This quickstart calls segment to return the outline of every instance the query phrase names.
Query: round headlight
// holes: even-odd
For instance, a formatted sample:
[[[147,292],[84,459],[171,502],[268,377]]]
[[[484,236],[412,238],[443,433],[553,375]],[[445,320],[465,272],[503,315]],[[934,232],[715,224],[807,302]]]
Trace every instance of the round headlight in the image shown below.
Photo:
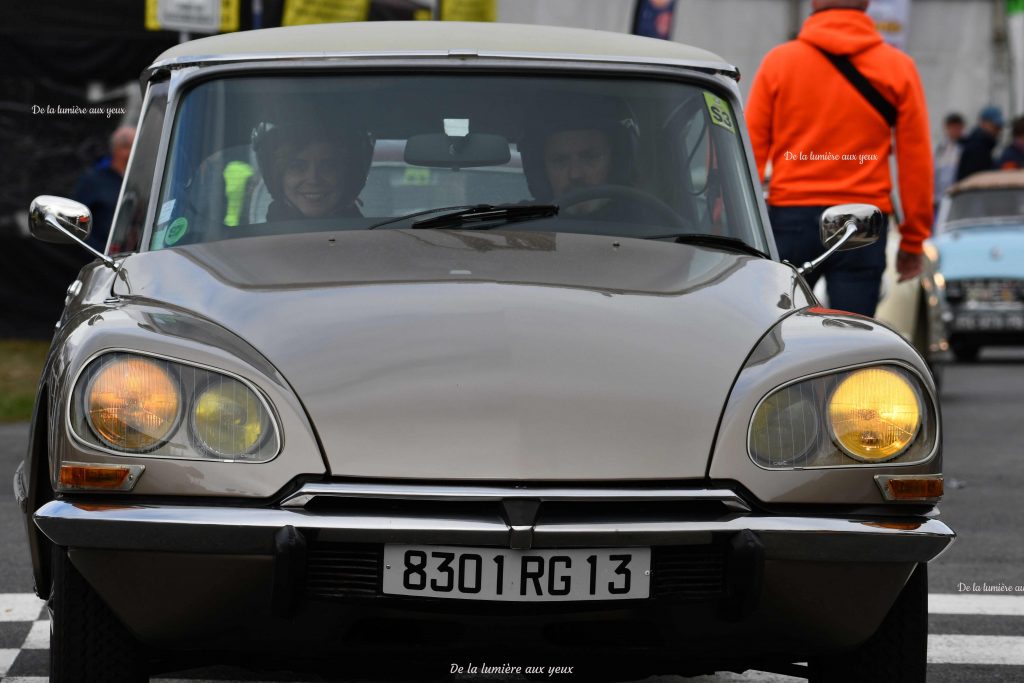
[[[194,436],[202,447],[216,456],[227,458],[243,457],[257,450],[271,429],[269,417],[261,402],[254,392],[237,380],[224,377],[210,383],[197,397],[193,405],[191,425]]]
[[[908,448],[913,441],[921,425],[921,400],[915,387],[898,371],[882,368],[870,368],[853,372],[839,383],[831,395],[828,405],[829,426],[836,444],[847,455],[861,462],[883,462],[896,457]]]
[[[176,381],[161,362],[140,357],[119,356],[103,365],[90,380],[85,395],[86,418],[90,427],[101,443],[118,450],[142,452],[153,449],[168,438],[178,423],[181,405],[180,391]]]
[[[753,456],[762,464],[768,466],[790,466],[797,463],[810,452],[818,440],[820,418],[809,391],[802,391],[801,386],[792,386],[777,392],[763,401],[756,412],[751,427],[750,446]]]

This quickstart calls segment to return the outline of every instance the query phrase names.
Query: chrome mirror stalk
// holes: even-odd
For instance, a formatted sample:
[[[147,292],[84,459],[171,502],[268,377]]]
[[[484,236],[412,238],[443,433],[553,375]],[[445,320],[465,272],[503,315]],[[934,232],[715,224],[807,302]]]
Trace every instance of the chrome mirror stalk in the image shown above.
[[[91,212],[88,207],[76,201],[56,196],[42,195],[35,198],[31,204],[29,213],[31,234],[41,241],[63,243],[73,242],[82,246],[112,269],[117,270],[117,263],[111,258],[86,243],[84,239],[89,233],[92,222]]]

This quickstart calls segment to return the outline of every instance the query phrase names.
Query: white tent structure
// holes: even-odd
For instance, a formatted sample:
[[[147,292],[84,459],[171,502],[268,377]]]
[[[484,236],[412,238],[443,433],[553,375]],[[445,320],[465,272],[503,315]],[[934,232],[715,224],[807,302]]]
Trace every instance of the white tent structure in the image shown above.
[[[889,11],[908,16],[903,29],[903,48],[916,60],[925,88],[934,135],[938,133],[945,113],[960,111],[972,126],[979,109],[991,103],[1000,106],[1008,117],[1024,114],[1024,3],[1017,0],[874,0],[873,13]],[[764,54],[774,46],[793,37],[810,11],[810,0],[676,0],[674,39],[714,51],[738,66],[744,76],[740,85],[744,95]],[[498,0],[498,21],[583,27],[629,32],[636,0]],[[898,28],[889,21],[888,28]]]

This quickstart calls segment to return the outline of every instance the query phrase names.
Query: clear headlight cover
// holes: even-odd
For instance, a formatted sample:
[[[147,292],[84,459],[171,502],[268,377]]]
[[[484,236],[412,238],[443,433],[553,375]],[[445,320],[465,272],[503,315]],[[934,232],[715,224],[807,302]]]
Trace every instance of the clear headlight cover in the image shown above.
[[[277,455],[281,441],[270,406],[254,386],[239,378],[188,364],[126,352],[112,352],[93,360],[79,376],[71,400],[70,418],[73,434],[86,444],[114,454],[183,459],[208,459],[222,461],[267,462]]]
[[[769,394],[757,407],[751,420],[748,441],[749,454],[756,464],[771,469],[819,468],[879,464],[906,465],[926,461],[935,450],[937,423],[935,408],[920,381],[913,373],[900,366],[887,364],[824,375],[785,386]]]

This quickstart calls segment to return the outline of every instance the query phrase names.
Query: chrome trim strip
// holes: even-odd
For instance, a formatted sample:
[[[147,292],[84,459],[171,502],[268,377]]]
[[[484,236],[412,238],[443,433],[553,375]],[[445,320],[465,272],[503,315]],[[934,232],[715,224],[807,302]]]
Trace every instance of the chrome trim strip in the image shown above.
[[[876,467],[892,468],[917,466],[929,463],[936,457],[942,442],[942,426],[939,417],[939,400],[932,389],[918,370],[908,363],[897,359],[880,359],[880,360],[839,367],[806,375],[790,380],[771,389],[758,401],[748,421],[746,442],[748,459],[761,470],[772,472],[787,472],[809,470],[843,470]],[[790,386],[817,378],[855,370],[886,365],[897,366],[907,371],[919,381],[921,387],[929,396],[932,408],[931,416],[935,424],[935,443],[930,453],[923,459],[911,462],[899,463],[890,460],[879,463],[862,462],[858,464],[790,467],[767,467],[757,462],[753,455],[751,446],[754,418],[764,402],[776,393]],[[823,422],[823,426],[828,430],[828,424]],[[880,324],[875,320],[871,320],[875,324]]]
[[[513,499],[526,499],[548,501],[713,501],[721,502],[734,510],[750,512],[750,506],[731,490],[725,489],[618,488],[577,488],[553,486],[444,486],[397,484],[343,483],[312,483],[304,485],[281,503],[281,508],[303,508],[316,497],[341,498],[363,498],[444,501],[499,501]]]
[[[155,62],[144,71],[143,79],[148,81],[159,69],[174,69],[190,66],[200,66],[244,62],[255,62],[301,60],[316,60],[320,61],[362,58],[401,60],[431,58],[443,58],[456,60],[481,59],[503,59],[533,61],[575,61],[579,62],[667,66],[685,68],[724,74],[736,80],[740,77],[738,67],[724,62],[662,58],[643,56],[615,56],[588,54],[524,52],[476,51],[471,55],[464,53],[453,54],[450,50],[431,51],[338,52],[282,53],[277,54],[261,53],[244,53],[229,55],[206,55],[182,56]]]
[[[935,503],[941,500],[941,497],[931,497],[909,498],[895,499],[890,493],[888,487],[888,483],[893,480],[937,480],[942,481],[944,478],[942,474],[915,474],[913,475],[875,475],[874,479],[880,490],[883,496],[887,501],[916,503],[919,502],[928,502]]]
[[[64,406],[64,421],[66,430],[74,442],[89,449],[120,457],[127,457],[169,460],[248,464],[264,464],[272,461],[280,455],[284,441],[281,427],[273,406],[262,390],[249,380],[232,372],[212,366],[157,353],[119,347],[103,349],[89,356],[78,369],[67,393],[67,400]],[[222,375],[239,381],[257,396],[269,416],[276,443],[276,447],[272,456],[262,461],[240,460],[201,456],[201,451],[196,449],[197,456],[188,458],[162,455],[154,455],[148,452],[125,452],[88,442],[75,431],[71,422],[71,409],[81,377],[87,367],[102,356],[114,353],[121,353],[149,357]],[[187,418],[186,412],[192,398],[182,395],[182,419]],[[172,431],[176,434],[182,427],[180,421]],[[163,446],[167,442],[163,442],[158,448]]]
[[[58,472],[57,489],[64,492],[80,492],[91,491],[105,492],[114,491],[127,492],[132,490],[138,482],[145,470],[145,466],[136,464],[112,464],[79,462],[67,461],[60,464],[61,469],[67,466],[72,467],[86,467],[111,470],[128,469],[129,473],[127,480],[117,488],[81,487],[60,485],[60,476]]]
[[[248,554],[274,554],[274,534],[283,526],[318,530],[321,539],[376,543],[399,542],[509,547],[512,529],[496,515],[455,517],[346,514],[319,515],[296,510],[228,507],[101,505],[80,505],[60,499],[46,504],[33,515],[36,525],[56,544],[70,547]],[[534,529],[533,548],[606,546],[611,547],[709,543],[713,534],[734,533],[749,530],[757,534],[765,548],[767,558],[826,561],[885,562],[926,562],[939,555],[955,538],[955,533],[939,520],[921,517],[903,518],[891,525],[882,520],[787,516],[732,516],[715,520],[650,522],[611,519],[574,523],[538,524]]]
[[[23,477],[24,467],[24,460],[21,460],[16,470],[13,479],[13,490],[15,500],[22,512],[27,512],[27,488]]]

